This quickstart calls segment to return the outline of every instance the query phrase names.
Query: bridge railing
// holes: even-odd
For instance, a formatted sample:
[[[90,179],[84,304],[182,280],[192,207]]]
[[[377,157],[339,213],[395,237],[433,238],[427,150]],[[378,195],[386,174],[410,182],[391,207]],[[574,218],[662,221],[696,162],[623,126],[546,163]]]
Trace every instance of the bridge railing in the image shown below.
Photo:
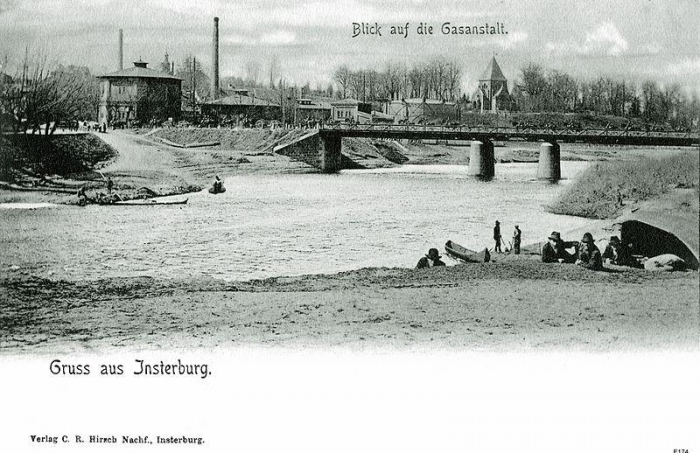
[[[698,135],[691,132],[661,131],[643,131],[623,129],[575,129],[567,128],[559,129],[555,128],[509,127],[472,125],[439,126],[429,125],[392,124],[375,123],[371,124],[347,123],[339,124],[324,124],[320,126],[320,130],[337,131],[370,132],[387,132],[391,133],[410,132],[426,132],[450,134],[451,133],[500,135],[511,136],[577,136],[584,137],[588,136],[605,137],[618,137],[698,139]]]

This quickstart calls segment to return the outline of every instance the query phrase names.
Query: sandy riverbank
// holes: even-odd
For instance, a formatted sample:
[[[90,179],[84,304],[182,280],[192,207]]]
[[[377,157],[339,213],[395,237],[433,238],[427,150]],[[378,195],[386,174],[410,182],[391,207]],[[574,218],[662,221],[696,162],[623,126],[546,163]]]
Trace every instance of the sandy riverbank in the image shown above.
[[[3,334],[2,353],[143,349],[149,350],[198,347],[213,348],[247,345],[298,347],[328,347],[421,349],[446,348],[504,351],[577,349],[591,351],[674,349],[697,350],[700,346],[699,280],[697,272],[664,274],[619,268],[594,273],[573,265],[543,264],[525,257],[515,260],[423,270],[372,268],[330,275],[313,275],[228,283],[216,280],[159,280],[145,278],[71,282],[46,280],[22,274],[8,275],[0,280],[0,324]]]

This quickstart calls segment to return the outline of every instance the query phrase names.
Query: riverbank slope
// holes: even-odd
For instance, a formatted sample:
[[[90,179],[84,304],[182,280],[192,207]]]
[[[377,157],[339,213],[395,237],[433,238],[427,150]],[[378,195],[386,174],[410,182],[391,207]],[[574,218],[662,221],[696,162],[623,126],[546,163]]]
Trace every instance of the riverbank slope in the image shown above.
[[[312,275],[228,283],[216,280],[160,280],[145,278],[72,282],[47,280],[20,274],[4,277],[0,282],[0,329],[3,333],[1,353],[31,353],[204,347],[220,348],[247,345],[417,349],[446,348],[499,351],[548,350],[620,351],[665,349],[696,350],[700,347],[700,324],[698,302],[700,287],[697,272],[651,273],[640,270],[618,268],[596,273],[573,265],[545,264],[525,258],[503,262],[463,265],[422,270],[390,268],[371,268],[331,275]]]

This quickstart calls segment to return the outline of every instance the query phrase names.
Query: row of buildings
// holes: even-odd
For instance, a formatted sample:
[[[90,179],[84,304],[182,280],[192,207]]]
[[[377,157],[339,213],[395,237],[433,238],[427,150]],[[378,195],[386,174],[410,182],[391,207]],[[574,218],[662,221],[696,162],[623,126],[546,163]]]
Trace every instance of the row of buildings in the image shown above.
[[[297,98],[288,103],[283,99],[277,102],[254,95],[256,90],[238,89],[221,90],[218,84],[218,18],[214,22],[213,52],[212,99],[198,104],[199,114],[213,122],[244,126],[264,122],[277,121],[298,124],[323,123],[330,122],[416,124],[448,124],[460,121],[460,107],[453,102],[421,98],[391,100],[369,103],[353,99],[323,99]],[[101,81],[101,93],[98,114],[98,123],[116,126],[147,122],[154,120],[161,122],[168,119],[179,120],[182,116],[182,79],[174,75],[174,65],[167,54],[158,71],[149,67],[147,63],[140,60],[133,63],[133,67],[123,69],[123,35],[120,29],[119,40],[119,70],[99,77]],[[492,112],[511,108],[513,103],[508,90],[508,81],[507,81],[494,57],[480,78],[472,108]]]

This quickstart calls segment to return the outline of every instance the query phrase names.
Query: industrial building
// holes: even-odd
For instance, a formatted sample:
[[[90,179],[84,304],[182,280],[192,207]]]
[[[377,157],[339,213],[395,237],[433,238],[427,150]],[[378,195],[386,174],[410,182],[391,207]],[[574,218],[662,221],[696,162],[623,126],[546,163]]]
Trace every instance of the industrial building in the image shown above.
[[[175,120],[180,117],[181,109],[181,79],[171,74],[154,70],[147,67],[148,63],[139,60],[135,62],[133,67],[114,72],[110,74],[99,76],[101,80],[101,94],[98,115],[99,124],[116,125],[122,124],[128,127],[134,123],[146,123],[152,121],[162,122],[171,118]]]
[[[322,123],[330,120],[332,111],[331,103],[303,98],[301,98],[296,100],[294,122],[297,124]]]
[[[331,117],[333,121],[344,122],[350,122],[360,124],[367,124],[371,123],[371,115],[372,107],[370,103],[361,102],[355,99],[349,98],[338,100],[338,101],[331,102]]]
[[[165,55],[165,61],[161,64],[161,68],[169,67],[167,71],[158,71],[147,67],[149,63],[139,60],[134,62],[134,67],[123,69],[123,31],[119,29],[118,71],[97,77],[101,80],[100,99],[98,109],[98,122],[105,125],[116,126],[122,125],[128,127],[134,124],[152,122],[150,121],[162,122],[171,118],[175,120],[179,119],[181,112],[181,79],[173,75],[174,64],[168,60],[168,54]]]
[[[459,111],[457,105],[453,102],[449,102],[432,99],[416,98],[409,98],[411,99],[396,100],[386,103],[385,113],[394,119],[395,123],[406,124],[447,124],[459,120]]]
[[[282,117],[282,110],[281,105],[256,96],[245,89],[234,89],[232,95],[222,98],[206,102],[201,105],[201,111],[203,115],[217,124],[224,123],[229,123],[232,125],[253,126],[261,120],[265,122],[276,121],[281,121]]]

